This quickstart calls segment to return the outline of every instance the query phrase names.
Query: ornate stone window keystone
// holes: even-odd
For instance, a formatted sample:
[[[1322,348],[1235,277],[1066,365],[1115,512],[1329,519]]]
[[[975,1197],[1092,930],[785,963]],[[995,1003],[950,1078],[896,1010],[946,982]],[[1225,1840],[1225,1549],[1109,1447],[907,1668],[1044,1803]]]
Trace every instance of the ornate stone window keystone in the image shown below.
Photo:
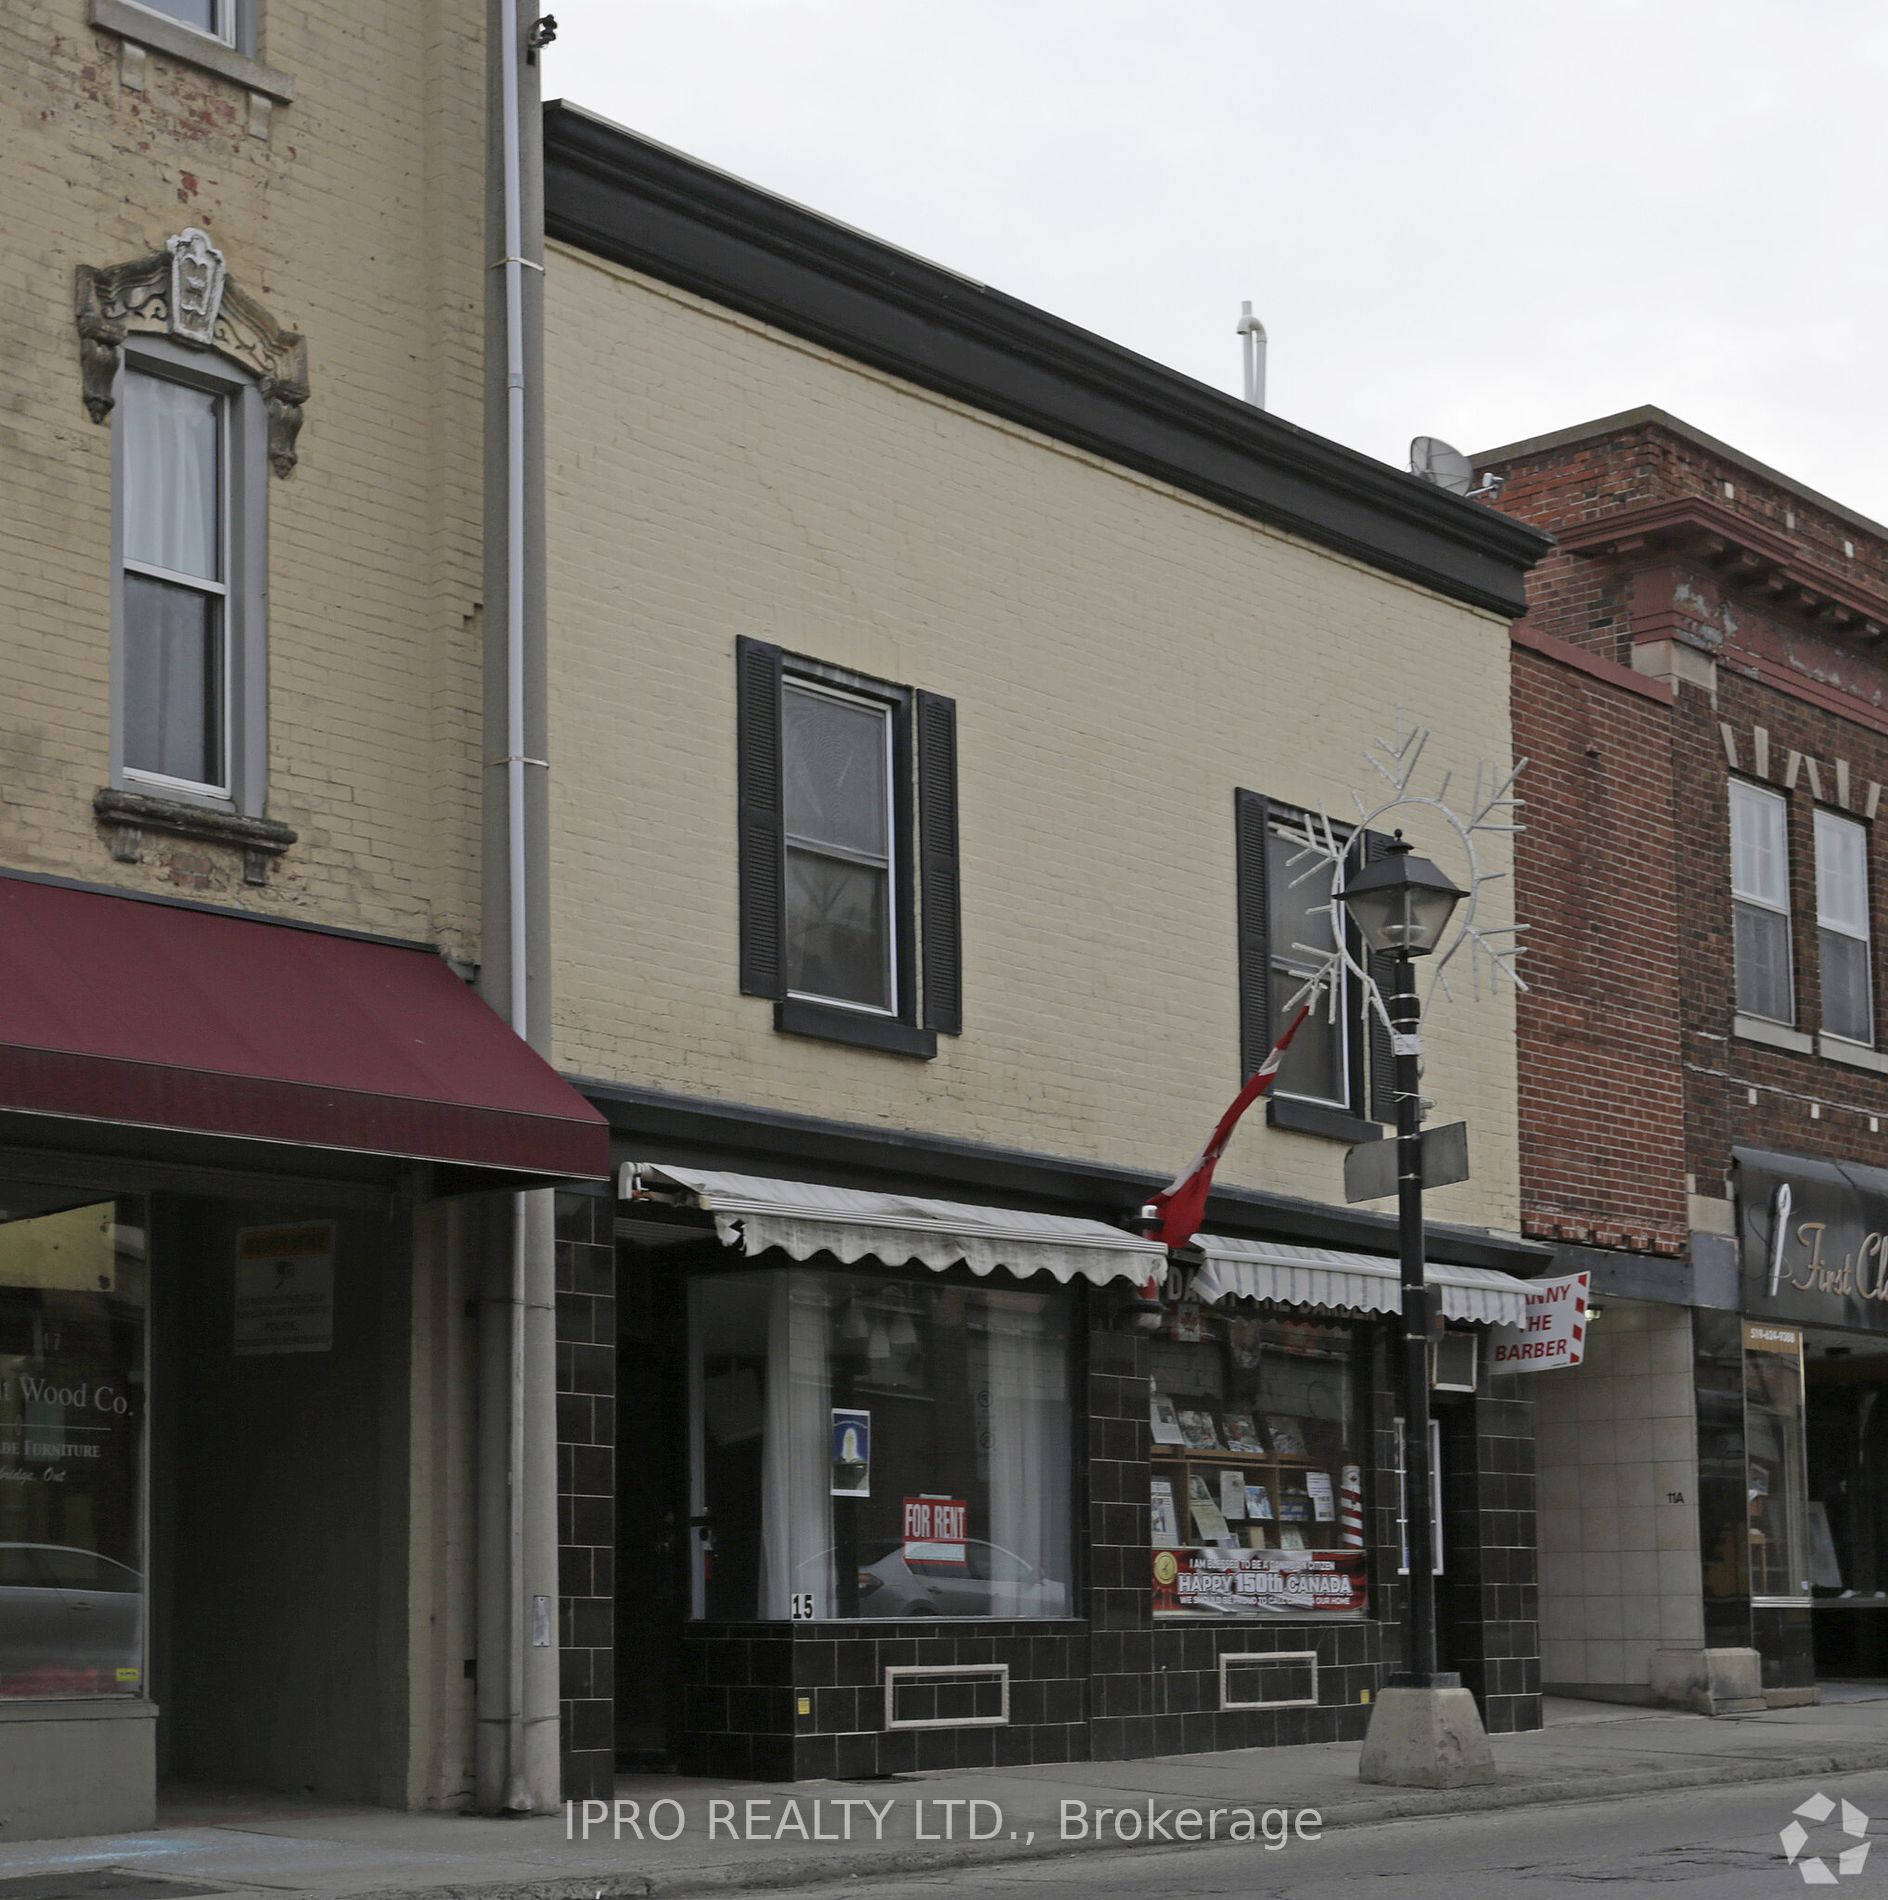
[[[277,476],[286,477],[296,465],[303,406],[309,394],[305,340],[299,332],[283,328],[263,306],[231,280],[224,257],[204,231],[191,226],[167,240],[164,248],[127,262],[107,267],[78,266],[75,277],[75,301],[84,401],[92,421],[102,424],[112,411],[125,338],[129,330],[165,335],[190,348],[214,350],[252,371],[267,410],[269,463]]]

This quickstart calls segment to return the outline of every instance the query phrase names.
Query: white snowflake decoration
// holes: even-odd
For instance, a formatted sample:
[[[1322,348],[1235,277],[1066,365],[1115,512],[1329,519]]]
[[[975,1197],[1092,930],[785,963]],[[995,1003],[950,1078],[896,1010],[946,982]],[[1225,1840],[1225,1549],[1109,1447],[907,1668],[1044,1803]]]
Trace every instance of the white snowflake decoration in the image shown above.
[[[1356,835],[1402,829],[1399,815],[1406,812],[1440,822],[1454,837],[1467,870],[1465,896],[1439,949],[1430,956],[1419,1007],[1426,1018],[1438,990],[1446,1001],[1455,1001],[1448,966],[1465,948],[1468,954],[1471,998],[1497,993],[1504,978],[1523,991],[1528,987],[1516,966],[1527,947],[1518,939],[1530,927],[1520,923],[1485,925],[1478,921],[1484,889],[1509,873],[1486,867],[1476,839],[1493,834],[1514,835],[1523,828],[1512,818],[1522,805],[1512,789],[1527,760],[1518,761],[1504,776],[1478,762],[1473,798],[1465,812],[1447,802],[1453,774],[1445,771],[1433,794],[1414,791],[1415,774],[1430,735],[1427,727],[1404,730],[1400,716],[1394,742],[1378,737],[1365,750],[1366,760],[1390,787],[1390,795],[1373,806],[1353,792],[1359,815],[1354,832],[1339,830],[1324,810],[1302,817],[1289,867],[1302,865],[1294,885],[1329,872],[1334,900],[1311,910],[1332,916],[1335,948],[1295,944],[1289,947],[1310,965],[1308,976],[1288,1008],[1310,997],[1335,1021],[1342,970],[1359,983],[1368,1010],[1389,1029],[1388,1001],[1372,977],[1366,959],[1352,952],[1335,914]]]

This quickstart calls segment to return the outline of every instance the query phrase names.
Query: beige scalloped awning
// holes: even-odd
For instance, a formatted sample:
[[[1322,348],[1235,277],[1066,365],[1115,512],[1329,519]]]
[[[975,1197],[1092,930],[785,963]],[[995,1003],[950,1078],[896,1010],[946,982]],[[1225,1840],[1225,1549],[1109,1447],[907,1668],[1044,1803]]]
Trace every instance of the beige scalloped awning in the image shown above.
[[[1097,1221],[890,1193],[837,1188],[807,1182],[643,1163],[624,1171],[642,1192],[680,1189],[713,1218],[720,1240],[752,1257],[774,1247],[801,1261],[825,1252],[848,1264],[871,1258],[887,1265],[920,1264],[938,1271],[963,1265],[979,1276],[1001,1269],[1015,1275],[1046,1273],[1062,1284],[1080,1277],[1098,1285],[1121,1279],[1137,1283],[1165,1274],[1166,1254],[1161,1244]]]
[[[1204,1301],[1239,1298],[1329,1309],[1391,1314],[1401,1311],[1400,1267],[1397,1259],[1266,1241],[1201,1234],[1194,1243],[1205,1259],[1193,1282],[1193,1292]],[[1428,1283],[1437,1289],[1445,1317],[1464,1322],[1526,1325],[1527,1283],[1500,1271],[1431,1261],[1425,1266]]]

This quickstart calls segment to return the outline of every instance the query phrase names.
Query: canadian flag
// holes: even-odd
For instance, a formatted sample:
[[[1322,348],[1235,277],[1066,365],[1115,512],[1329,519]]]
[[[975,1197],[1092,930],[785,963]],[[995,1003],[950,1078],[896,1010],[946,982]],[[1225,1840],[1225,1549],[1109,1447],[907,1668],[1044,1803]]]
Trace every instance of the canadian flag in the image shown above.
[[[1150,1199],[1147,1235],[1171,1249],[1188,1245],[1202,1222],[1216,1167],[1247,1108],[1271,1088],[1293,1038],[1318,1001],[1319,988],[1315,983],[1261,1065],[1247,1080],[1216,1125],[1205,1146],[1167,1188]]]

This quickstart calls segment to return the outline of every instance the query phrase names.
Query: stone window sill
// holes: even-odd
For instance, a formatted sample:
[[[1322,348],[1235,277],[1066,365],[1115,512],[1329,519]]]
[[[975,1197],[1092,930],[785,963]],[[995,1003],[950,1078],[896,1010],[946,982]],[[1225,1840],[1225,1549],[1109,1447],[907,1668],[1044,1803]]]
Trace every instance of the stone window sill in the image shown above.
[[[798,997],[788,997],[775,1001],[775,1026],[777,1030],[925,1060],[935,1059],[937,1051],[936,1033],[896,1019],[841,1008]]]
[[[1857,1068],[1888,1075],[1888,1056],[1875,1049],[1824,1033],[1817,1036],[1816,1051],[1823,1058]]]
[[[295,95],[294,79],[221,42],[170,19],[120,0],[89,0],[89,25],[137,46],[210,72],[276,103],[289,104]]]
[[[1814,1054],[1816,1049],[1815,1040],[1809,1034],[1770,1020],[1736,1013],[1733,1019],[1733,1033],[1736,1037],[1778,1049],[1801,1054]]]
[[[278,821],[127,789],[102,788],[94,795],[94,815],[110,830],[112,855],[118,862],[139,862],[144,830],[156,830],[242,850],[246,883],[266,884],[271,863],[297,842],[297,833]]]
[[[1383,1129],[1377,1124],[1335,1106],[1275,1094],[1267,1096],[1267,1126],[1353,1144],[1382,1138]]]

